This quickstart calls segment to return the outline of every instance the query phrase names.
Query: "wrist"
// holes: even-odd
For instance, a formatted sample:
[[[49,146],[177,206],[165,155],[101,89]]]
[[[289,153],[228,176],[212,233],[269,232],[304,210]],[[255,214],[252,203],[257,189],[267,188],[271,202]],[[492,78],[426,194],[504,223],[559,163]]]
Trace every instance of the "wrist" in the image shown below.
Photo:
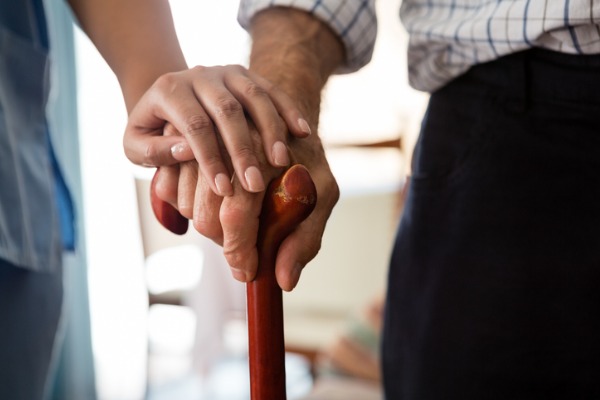
[[[344,59],[344,48],[339,38],[322,22],[308,13],[290,8],[276,7],[259,13],[252,19],[250,30],[253,41],[250,63],[250,70],[259,74],[281,89],[296,102],[298,107],[304,114],[312,128],[317,126],[320,104],[321,92],[329,77]]]
[[[177,58],[178,54],[173,54],[172,58],[164,58],[162,62],[157,62],[150,66],[141,67],[133,64],[127,68],[123,68],[120,73],[115,73],[119,82],[128,112],[130,112],[142,96],[154,83],[159,77],[165,74],[184,70],[188,68],[183,57],[183,56]]]

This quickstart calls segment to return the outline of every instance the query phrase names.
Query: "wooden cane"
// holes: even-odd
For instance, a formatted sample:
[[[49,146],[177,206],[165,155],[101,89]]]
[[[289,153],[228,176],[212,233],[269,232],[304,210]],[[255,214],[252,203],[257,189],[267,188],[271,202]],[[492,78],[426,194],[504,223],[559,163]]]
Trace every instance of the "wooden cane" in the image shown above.
[[[247,284],[247,312],[249,343],[249,361],[251,400],[286,400],[285,357],[285,346],[284,339],[282,291],[276,280],[275,271],[276,256],[281,243],[314,209],[317,197],[316,188],[308,171],[304,166],[297,164],[288,169],[279,177],[271,182],[267,188],[261,211],[257,243],[259,262],[259,267],[255,279]],[[156,217],[164,227],[177,234],[183,234],[187,230],[188,222],[176,209],[158,199],[155,192],[155,184],[158,173],[158,169],[151,183],[151,204]]]
[[[308,171],[304,166],[297,164],[288,169],[278,178],[270,183],[266,192],[261,213],[257,246],[259,254],[259,266],[256,278],[247,284],[247,306],[251,400],[286,400],[285,363],[285,346],[284,342],[282,292],[275,278],[275,261],[280,244],[312,211],[316,204],[316,189]]]

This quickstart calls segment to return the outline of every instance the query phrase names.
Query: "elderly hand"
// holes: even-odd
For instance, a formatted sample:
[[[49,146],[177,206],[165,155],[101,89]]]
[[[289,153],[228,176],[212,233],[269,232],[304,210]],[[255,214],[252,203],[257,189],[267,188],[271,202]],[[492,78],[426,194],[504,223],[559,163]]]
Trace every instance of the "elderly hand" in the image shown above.
[[[238,180],[234,180],[233,185],[234,194],[225,198],[215,195],[203,175],[198,173],[199,166],[193,161],[162,170],[157,182],[157,195],[175,206],[185,216],[193,220],[193,225],[197,231],[221,245],[234,277],[239,281],[246,282],[254,278],[258,265],[258,255],[256,244],[260,213],[265,192],[251,193],[243,189]],[[281,243],[276,262],[276,275],[279,285],[286,291],[292,290],[298,282],[302,269],[319,251],[326,222],[339,197],[339,189],[327,163],[320,141],[316,135],[303,139],[288,139],[292,160],[304,165],[309,169],[317,189],[317,205],[312,214]],[[249,125],[253,146],[259,156],[261,173],[270,181],[281,173],[283,169],[270,166],[261,150],[263,148],[261,136],[250,122]]]

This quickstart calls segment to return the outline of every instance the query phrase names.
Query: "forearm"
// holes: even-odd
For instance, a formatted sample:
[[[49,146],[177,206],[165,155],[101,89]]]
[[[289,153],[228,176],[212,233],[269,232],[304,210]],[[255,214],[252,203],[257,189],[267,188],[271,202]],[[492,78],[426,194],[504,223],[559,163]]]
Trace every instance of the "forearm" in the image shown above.
[[[290,8],[272,8],[258,13],[250,22],[250,32],[253,42],[250,60],[250,70],[262,76],[289,96],[307,119],[314,134],[302,139],[290,138],[288,144],[294,161],[304,164],[309,170],[317,189],[318,199],[316,209],[279,247],[277,259],[276,274],[279,285],[285,290],[292,290],[297,283],[303,268],[318,253],[326,223],[339,197],[339,189],[329,167],[321,141],[316,133],[321,99],[321,92],[329,77],[345,60],[344,47],[338,37],[328,27],[308,13]],[[235,224],[244,221],[252,222],[253,220],[238,214],[238,210],[249,210],[247,205],[234,204],[239,196],[233,196],[223,201],[220,213],[223,230],[223,248],[230,265],[246,271],[246,279],[253,277],[257,267],[256,258],[242,251],[244,247],[239,245],[240,230]],[[247,227],[245,234],[249,234]]]
[[[122,90],[128,111],[132,109],[142,95],[161,74],[182,70],[187,67],[177,39],[168,2],[164,0],[68,0],[82,28],[92,41],[117,77]]]
[[[329,77],[344,59],[344,48],[339,38],[323,23],[306,12],[289,8],[276,7],[259,13],[252,20],[250,30],[253,42],[250,60],[250,70],[258,73],[280,88],[296,101],[297,105],[308,119],[313,128],[317,126],[320,104],[321,92]]]

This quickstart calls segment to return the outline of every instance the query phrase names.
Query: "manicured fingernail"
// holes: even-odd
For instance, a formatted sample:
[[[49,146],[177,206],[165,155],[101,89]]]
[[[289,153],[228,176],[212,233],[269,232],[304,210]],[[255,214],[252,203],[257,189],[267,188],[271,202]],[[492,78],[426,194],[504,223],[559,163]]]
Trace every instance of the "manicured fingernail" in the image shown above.
[[[274,143],[272,151],[272,156],[274,161],[277,166],[287,166],[290,162],[287,149],[284,143],[280,141]]]
[[[305,119],[301,118],[298,119],[298,124],[302,132],[303,132],[308,135],[312,134],[311,133],[311,129],[308,123]]]
[[[252,166],[247,168],[244,174],[248,187],[251,192],[259,192],[265,190],[265,184],[261,172],[256,166]]]
[[[233,191],[230,179],[224,173],[220,173],[216,175],[215,180],[215,184],[217,188],[218,194],[222,196],[229,196],[233,194]]]
[[[188,160],[190,156],[193,156],[191,149],[187,143],[186,142],[182,142],[176,144],[171,147],[171,153],[174,158],[179,161],[184,161]]]

